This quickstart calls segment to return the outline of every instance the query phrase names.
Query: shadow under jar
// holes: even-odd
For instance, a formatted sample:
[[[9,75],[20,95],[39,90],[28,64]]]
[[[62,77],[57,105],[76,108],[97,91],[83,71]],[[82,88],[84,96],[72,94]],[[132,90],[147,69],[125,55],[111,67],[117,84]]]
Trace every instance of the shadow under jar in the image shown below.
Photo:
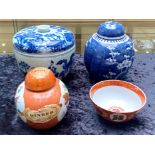
[[[62,79],[62,78],[66,77],[70,70],[72,64],[75,51],[75,38],[73,33],[64,27],[52,25],[39,25],[37,26],[32,26],[21,30],[14,35],[13,40],[14,50],[16,59],[19,67],[22,72],[27,73],[29,69],[36,67],[45,67],[51,69],[57,77]]]
[[[93,34],[88,40],[85,45],[84,60],[86,67],[89,73],[91,79],[95,81],[100,81],[106,79],[122,79],[123,76],[127,73],[129,69],[132,65],[134,58],[135,50],[134,52],[133,42],[129,36],[125,34],[125,31],[123,25],[117,22],[109,21],[101,24],[98,29],[97,33]]]

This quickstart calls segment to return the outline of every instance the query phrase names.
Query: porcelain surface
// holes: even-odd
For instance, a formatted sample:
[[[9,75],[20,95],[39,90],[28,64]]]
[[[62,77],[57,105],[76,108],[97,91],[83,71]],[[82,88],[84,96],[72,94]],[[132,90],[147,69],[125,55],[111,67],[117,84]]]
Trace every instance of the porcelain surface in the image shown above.
[[[75,47],[72,48],[67,51],[63,53],[54,55],[46,55],[42,56],[34,55],[31,54],[31,55],[24,54],[20,52],[16,51],[15,54],[16,59],[19,67],[22,72],[25,73],[26,73],[32,68],[40,66],[41,67],[46,67],[52,70],[56,76],[57,77],[63,79],[65,77],[66,77],[70,70],[74,61],[74,59]]]
[[[16,33],[14,37],[13,38],[14,50],[16,59],[19,67],[22,72],[27,73],[31,68],[38,67],[45,67],[50,69],[54,72],[57,77],[62,79],[67,76],[70,70],[73,63],[73,59],[75,51],[75,43],[74,34],[70,31],[64,28],[59,26],[49,25],[40,25],[38,26],[34,26],[26,28]]]
[[[47,129],[53,127],[59,123],[62,120],[66,113],[68,108],[69,102],[69,94],[67,88],[64,83],[60,80],[56,78],[56,82],[54,86],[48,90],[40,91],[38,92],[27,89],[26,86],[25,81],[20,84],[17,89],[15,96],[15,100],[17,112],[20,117],[25,123],[34,128],[39,129]]]
[[[139,110],[143,108],[146,102],[146,98],[145,94],[141,89],[134,85],[130,83],[124,81],[118,80],[106,80],[98,83],[93,86],[90,91],[90,97],[96,109],[99,113],[102,116],[106,119],[111,121],[118,122],[122,122],[127,121],[134,117],[134,116]]]
[[[127,73],[129,69],[132,65],[134,58],[135,51],[134,50],[133,43],[130,37],[125,34],[124,31],[124,27],[120,23],[114,22],[106,22],[101,24],[97,32],[90,37],[86,43],[85,48],[84,57],[84,61],[87,69],[91,78],[98,81],[100,80],[107,79],[120,79]]]
[[[99,105],[97,106],[99,106],[107,110],[111,109],[113,107],[120,107],[120,110],[126,112],[130,111],[134,111],[140,109],[142,105],[140,97],[134,92],[126,88],[118,86],[108,86],[99,89],[94,93],[93,97],[93,101]],[[130,101],[131,103],[128,102]]]
[[[13,40],[14,47],[22,52],[28,53],[41,54],[55,53],[57,52],[64,51],[74,46],[75,41],[73,33],[67,29],[63,27],[52,25],[40,25],[38,26],[34,26],[23,29],[18,32],[14,35]]]

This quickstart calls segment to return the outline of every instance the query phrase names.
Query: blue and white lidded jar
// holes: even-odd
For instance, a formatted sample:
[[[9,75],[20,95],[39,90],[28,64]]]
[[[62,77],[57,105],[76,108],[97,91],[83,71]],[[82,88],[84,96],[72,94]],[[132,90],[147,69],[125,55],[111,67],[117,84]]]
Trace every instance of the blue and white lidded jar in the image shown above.
[[[117,22],[112,21],[108,21],[101,24],[98,29],[97,33],[93,34],[88,40],[86,43],[85,47],[84,60],[86,67],[89,73],[91,79],[98,81],[106,79],[121,79],[128,71],[128,70],[132,65],[134,58],[135,51],[134,50],[133,42],[129,36],[125,34],[125,31],[123,25]]]
[[[13,40],[15,55],[18,65],[21,71],[25,73],[30,69],[34,67],[45,67],[51,69],[55,74],[58,78],[63,78],[69,73],[71,66],[73,62],[73,58],[75,51],[75,38],[73,33],[67,29],[63,27],[52,25],[41,25],[37,26],[32,26],[21,30],[14,35]]]

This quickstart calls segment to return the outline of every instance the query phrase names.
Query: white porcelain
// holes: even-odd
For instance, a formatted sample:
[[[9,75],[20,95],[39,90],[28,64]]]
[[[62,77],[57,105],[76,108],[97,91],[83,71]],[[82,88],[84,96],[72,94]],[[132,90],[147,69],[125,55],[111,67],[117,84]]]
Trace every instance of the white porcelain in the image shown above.
[[[107,110],[111,109],[113,107],[120,107],[122,111],[127,111],[125,112],[134,111],[140,109],[143,105],[141,101],[139,96],[134,92],[126,88],[124,88],[120,86],[106,86],[108,87],[104,87],[97,90],[92,97],[93,101],[93,102],[97,103],[97,105]],[[130,101],[131,103],[128,102]]]
[[[69,72],[73,63],[73,59],[75,51],[75,38],[73,33],[69,30],[65,28],[60,26],[50,25],[40,25],[36,26],[32,26],[21,30],[16,33],[13,38],[14,51],[17,62],[19,67],[22,72],[27,73],[31,68],[38,67],[45,67],[51,69],[58,78],[64,78]]]
[[[54,54],[47,54],[43,55],[35,54],[29,54],[21,52],[20,51],[15,49],[14,51],[17,62],[20,69],[25,73],[32,68],[37,67],[46,67],[52,70],[56,76],[60,78],[64,78],[69,73],[70,69],[73,59],[73,58],[75,51],[75,46],[72,47],[72,48],[63,52]],[[60,60],[66,60],[66,61],[59,64]]]
[[[127,121],[134,117],[135,113],[136,113],[143,108],[146,103],[146,96],[144,92],[141,89],[134,85],[128,82],[119,80],[106,80],[96,83],[90,90],[90,97],[96,109],[99,113],[102,116],[106,119],[115,122],[122,122]]]

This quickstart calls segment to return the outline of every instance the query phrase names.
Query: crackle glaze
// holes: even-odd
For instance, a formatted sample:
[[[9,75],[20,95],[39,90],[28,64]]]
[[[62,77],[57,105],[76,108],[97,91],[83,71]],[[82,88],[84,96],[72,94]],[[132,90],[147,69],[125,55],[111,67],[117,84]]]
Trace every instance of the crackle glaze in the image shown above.
[[[88,40],[86,43],[85,47],[84,60],[86,67],[89,73],[91,78],[98,81],[100,80],[107,79],[119,79],[123,77],[128,71],[129,69],[132,65],[134,58],[135,51],[134,50],[133,43],[131,39],[128,35],[125,34],[123,25],[117,22],[109,21],[101,24],[98,29],[97,33],[93,34]]]
[[[21,30],[14,35],[13,40],[15,55],[19,67],[22,72],[27,73],[28,70],[34,67],[46,67],[50,69],[54,72],[56,76],[60,78],[64,78],[69,72],[72,64],[73,62],[73,58],[75,50],[75,41],[74,34],[70,31],[67,29],[63,27],[51,25],[40,25],[36,26],[32,26]]]
[[[41,72],[40,76],[37,72],[37,77],[35,76],[32,78],[27,79],[18,86],[15,96],[15,100],[17,112],[20,117],[25,123],[34,128],[39,129],[47,129],[53,127],[59,123],[63,118],[66,114],[69,102],[69,94],[67,88],[63,82],[61,80],[54,77],[52,78],[49,76],[47,79]],[[51,72],[49,69],[41,67],[36,67],[38,68],[31,69],[28,73],[28,74],[32,73],[32,70],[35,70],[35,72],[46,71],[47,73],[47,70]],[[26,86],[30,84],[30,87]],[[40,89],[35,89],[38,87]],[[46,90],[41,90],[41,89],[45,89]],[[33,90],[29,90],[32,89],[33,87]],[[51,88],[48,87],[50,86]]]

